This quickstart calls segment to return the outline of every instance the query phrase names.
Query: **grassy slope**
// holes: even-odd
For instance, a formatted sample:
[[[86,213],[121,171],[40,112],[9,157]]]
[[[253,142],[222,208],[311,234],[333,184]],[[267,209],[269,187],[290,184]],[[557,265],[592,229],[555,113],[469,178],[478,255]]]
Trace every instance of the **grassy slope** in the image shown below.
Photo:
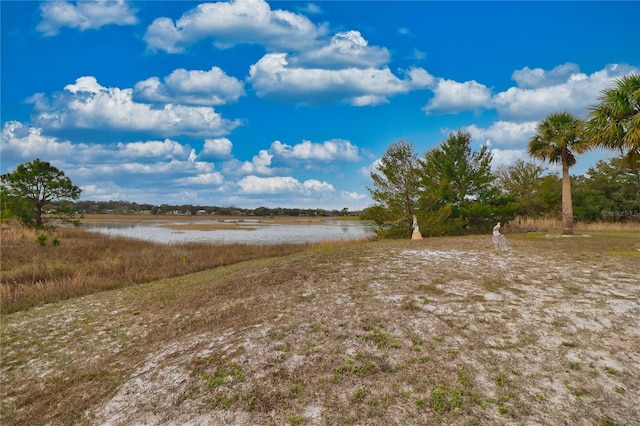
[[[279,258],[258,260],[82,297],[2,316],[1,423],[6,425],[45,424],[219,423],[240,424],[449,424],[638,424],[640,392],[640,261],[638,239],[617,236],[556,238],[509,237],[513,250],[507,253],[494,253],[489,236],[364,243],[310,251]]]

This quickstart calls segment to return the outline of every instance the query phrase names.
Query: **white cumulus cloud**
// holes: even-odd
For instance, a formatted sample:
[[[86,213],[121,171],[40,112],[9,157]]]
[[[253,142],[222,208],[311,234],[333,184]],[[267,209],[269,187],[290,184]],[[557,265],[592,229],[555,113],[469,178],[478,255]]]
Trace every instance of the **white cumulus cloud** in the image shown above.
[[[511,78],[517,83],[518,87],[525,89],[552,86],[564,83],[571,78],[572,75],[579,73],[579,68],[577,64],[570,63],[566,63],[547,71],[541,68],[536,68],[532,69],[528,67],[514,71]]]
[[[257,155],[253,156],[251,161],[242,161],[235,159],[227,160],[223,165],[223,170],[226,174],[233,175],[247,175],[252,174],[271,175],[275,173],[275,171],[272,167],[273,154],[268,150],[260,150]]]
[[[213,172],[211,173],[199,174],[192,176],[181,178],[176,179],[175,182],[180,185],[208,185],[219,186],[224,183],[224,179],[222,175],[218,172]]]
[[[166,104],[159,108],[154,108],[150,105],[133,101],[133,89],[108,88],[101,86],[93,76],[85,76],[77,79],[75,84],[66,85],[65,91],[54,96],[51,103],[44,102],[39,98],[36,109],[35,123],[42,128],[63,129],[71,128],[82,129],[103,129],[125,131],[143,131],[168,137],[179,135],[201,136],[208,137],[225,135],[238,126],[239,122],[225,119],[212,108]]]
[[[82,193],[82,198],[95,201],[108,201],[126,199],[130,194],[129,189],[124,189],[112,181],[97,181],[97,182],[80,186]]]
[[[465,127],[464,130],[468,131],[474,140],[491,143],[491,145],[502,146],[519,146],[526,145],[529,139],[536,131],[537,121],[532,121],[522,122],[522,123],[502,121],[498,121],[485,128],[481,128],[475,125]]]
[[[27,160],[30,161],[36,158],[62,158],[73,155],[74,149],[74,145],[67,141],[60,141],[54,137],[42,135],[42,129],[28,126],[18,121],[9,121],[4,124],[1,135],[1,148],[3,161],[7,162],[7,160],[12,159],[19,161]]]
[[[141,158],[165,158],[169,159],[174,158],[178,158],[185,159],[189,157],[190,152],[189,148],[175,141],[166,138],[164,141],[153,141],[122,143],[118,143],[117,146],[120,155],[124,157]]]
[[[526,150],[500,149],[491,149],[491,151],[493,158],[491,165],[493,169],[502,166],[509,166],[515,164],[519,160],[526,160],[529,158]]]
[[[373,105],[388,102],[387,97],[407,92],[422,84],[425,76],[412,69],[407,79],[403,80],[394,75],[388,67],[376,68],[357,68],[353,67],[342,69],[302,68],[289,65],[286,53],[272,53],[264,56],[255,64],[250,67],[250,75],[249,79],[258,96],[296,102],[304,104],[317,104],[337,102],[346,102],[356,106]]]
[[[292,146],[278,141],[273,142],[271,146],[271,150],[274,154],[287,159],[310,160],[316,160],[325,162],[336,161],[349,161],[354,162],[359,160],[358,151],[358,147],[348,141],[335,139],[323,142],[324,143],[314,143],[310,141],[304,141],[298,144]]]
[[[379,170],[379,166],[381,165],[381,158],[376,158],[372,163],[367,166],[362,167],[358,170],[358,174],[364,177],[369,178],[371,177],[371,173],[380,171]]]
[[[361,194],[357,192],[343,191],[341,191],[341,198],[350,201],[361,201],[369,198],[370,197],[366,194]]]
[[[504,91],[494,94],[490,88],[475,81],[460,82],[439,78],[435,79],[428,74],[421,81],[433,91],[434,96],[422,109],[428,114],[458,113],[464,111],[479,111],[485,109],[495,109],[503,122],[539,121],[552,112],[566,111],[582,116],[586,116],[590,106],[596,103],[603,90],[613,86],[616,79],[631,73],[640,73],[640,68],[624,64],[613,64],[591,74],[582,73],[576,64],[566,63],[549,70],[525,67],[512,73],[512,77],[518,85]]]
[[[486,86],[475,81],[469,81],[461,83],[452,80],[438,79],[433,90],[434,96],[423,109],[427,113],[456,113],[465,110],[478,110],[489,107],[489,103],[491,99],[491,90]]]
[[[331,192],[335,191],[334,187],[330,183],[318,181],[313,179],[302,182],[293,177],[288,176],[272,177],[260,177],[252,175],[243,178],[238,181],[238,185],[242,192],[248,194],[281,194],[286,193],[306,195],[317,193]]]
[[[217,158],[221,158],[230,157],[233,146],[232,142],[227,138],[216,138],[214,139],[205,139],[202,154],[206,156],[211,156]]]
[[[238,101],[239,97],[244,95],[244,83],[233,77],[229,76],[219,67],[213,66],[209,71],[179,69],[175,70],[161,81],[157,76],[136,83],[134,87],[134,98],[142,101],[162,103],[174,103],[196,105],[221,105]]]
[[[75,5],[69,2],[63,1],[46,1],[41,4],[40,9],[42,20],[35,28],[46,36],[52,36],[57,34],[62,27],[76,28],[82,31],[90,29],[97,29],[106,25],[132,25],[137,24],[138,20],[135,15],[136,10],[130,8],[127,1],[123,0],[99,0],[93,1],[84,0],[77,1]]]
[[[491,103],[502,119],[515,121],[528,120],[540,120],[550,113],[562,111],[567,111],[580,116],[587,116],[589,106],[596,103],[602,91],[612,86],[616,79],[628,74],[640,72],[640,68],[620,64],[608,65],[603,69],[588,75],[579,71],[575,64],[565,64],[549,71],[525,68],[514,73],[514,78],[518,83],[519,87],[513,87],[494,96]]]
[[[241,43],[249,43],[262,45],[270,49],[300,50],[314,44],[316,39],[327,31],[323,27],[317,26],[305,16],[284,10],[272,10],[269,4],[262,0],[234,0],[211,3],[203,3],[186,12],[174,23],[172,19],[165,17],[157,18],[147,29],[144,38],[150,50],[161,50],[171,53],[181,53],[189,46],[204,39],[212,39],[215,45],[222,49]]]
[[[390,59],[390,54],[386,48],[374,46],[369,46],[368,41],[363,37],[359,31],[351,30],[352,31],[340,32],[333,36],[328,44],[324,46],[314,50],[307,51],[291,58],[291,62],[293,66],[316,67],[326,69],[339,69],[352,67],[361,68],[376,68],[387,64]]]
[[[303,193],[307,195],[311,195],[313,193],[328,192],[332,192],[335,190],[332,184],[325,181],[321,181],[314,179],[310,179],[303,182],[302,185],[303,189]]]

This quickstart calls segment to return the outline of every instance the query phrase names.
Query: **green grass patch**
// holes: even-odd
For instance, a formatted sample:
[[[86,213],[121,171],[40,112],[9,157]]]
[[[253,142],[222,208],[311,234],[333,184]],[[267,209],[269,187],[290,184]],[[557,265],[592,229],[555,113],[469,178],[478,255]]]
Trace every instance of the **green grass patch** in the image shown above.
[[[609,374],[614,375],[618,374],[618,370],[611,366],[605,366],[605,372],[606,370]]]
[[[367,391],[364,389],[359,389],[354,392],[354,399],[358,402],[364,402],[365,399],[367,395]]]
[[[633,238],[635,239],[640,238],[640,232],[605,232],[597,231],[588,233],[595,236],[604,237],[627,238]]]
[[[244,381],[244,374],[240,365],[234,363],[230,363],[225,367],[216,370],[213,374],[207,373],[203,374],[203,384],[207,387],[218,387],[226,384],[232,379],[239,381]]]
[[[446,387],[439,387],[431,392],[431,406],[437,414],[441,414],[460,411],[462,408],[462,393],[457,389]]]
[[[306,421],[307,420],[303,417],[305,416],[297,415],[291,415],[293,416],[289,416],[288,420],[291,425],[297,425],[304,424]]]
[[[604,253],[613,256],[624,257],[628,257],[633,258],[640,257],[640,250],[609,250]]]
[[[333,381],[336,382],[340,381],[343,377],[351,375],[359,377],[368,377],[373,375],[379,372],[381,368],[378,364],[372,361],[368,361],[360,364],[355,363],[353,360],[347,360],[345,365],[338,367],[333,377]]]
[[[508,380],[508,378],[505,373],[502,373],[500,374],[494,378],[494,383],[499,387],[503,387],[507,384]]]
[[[392,342],[389,334],[378,331],[373,332],[368,334],[364,336],[364,340],[374,342],[378,349],[382,349],[401,348],[400,344],[396,342]]]

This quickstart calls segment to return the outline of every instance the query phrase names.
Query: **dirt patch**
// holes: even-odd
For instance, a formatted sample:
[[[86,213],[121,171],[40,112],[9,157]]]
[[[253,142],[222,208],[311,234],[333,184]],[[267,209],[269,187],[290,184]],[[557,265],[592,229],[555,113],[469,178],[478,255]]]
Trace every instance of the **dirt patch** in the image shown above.
[[[610,255],[612,249],[636,250],[637,240],[599,237],[560,239],[543,238],[529,239],[512,236],[510,252],[494,252],[490,236],[365,243],[251,263],[81,298],[2,317],[2,424],[61,423],[118,425],[135,424],[435,424],[637,424],[640,413],[640,261],[635,257]],[[79,394],[82,389],[88,402],[78,402],[71,396],[46,399],[46,393],[63,391],[64,377],[71,377]],[[102,386],[103,392],[85,393],[91,384]],[[73,400],[73,411],[61,404]]]

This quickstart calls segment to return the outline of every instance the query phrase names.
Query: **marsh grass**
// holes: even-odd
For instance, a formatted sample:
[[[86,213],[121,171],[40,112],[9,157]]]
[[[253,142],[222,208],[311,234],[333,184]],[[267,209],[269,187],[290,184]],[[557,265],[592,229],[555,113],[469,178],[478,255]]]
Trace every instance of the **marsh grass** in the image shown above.
[[[635,367],[640,361],[638,314],[640,264],[634,258],[609,255],[610,250],[634,250],[636,237],[537,238],[509,235],[512,252],[494,253],[490,236],[350,243],[261,258],[150,281],[39,306],[2,316],[2,359],[0,405],[3,425],[46,424],[257,424],[264,425],[385,424],[633,424],[639,416],[637,405],[640,378]],[[94,252],[93,263],[121,267],[107,247]],[[171,252],[174,263],[182,265],[200,257],[194,250]],[[155,250],[154,244],[144,243],[137,250]],[[72,235],[60,235],[62,249]]]
[[[517,217],[505,225],[505,232],[520,232],[525,233],[538,232],[547,233],[549,232],[560,233],[562,229],[562,225],[561,220],[548,218],[533,218]],[[611,222],[601,221],[589,223],[585,222],[576,222],[574,225],[574,232],[598,232],[621,233],[640,233],[640,220],[625,222]]]
[[[14,223],[2,225],[0,239],[2,243],[1,257],[2,273],[0,280],[0,292],[1,312],[8,313],[49,302],[195,272],[254,259],[283,256],[323,246],[343,243],[325,242],[321,243],[264,245],[187,243],[171,245],[153,243],[120,237],[106,236],[76,228],[58,227],[53,236],[60,244],[39,244],[38,234]]]

